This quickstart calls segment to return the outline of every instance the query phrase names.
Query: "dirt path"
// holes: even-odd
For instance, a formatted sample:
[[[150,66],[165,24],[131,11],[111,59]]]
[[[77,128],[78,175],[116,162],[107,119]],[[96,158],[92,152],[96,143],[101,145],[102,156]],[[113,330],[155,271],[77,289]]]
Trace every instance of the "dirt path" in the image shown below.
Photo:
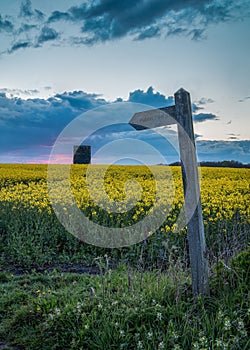
[[[40,267],[35,266],[35,267],[24,268],[15,266],[12,266],[0,267],[0,272],[5,272],[10,273],[16,275],[20,275],[29,274],[34,272],[38,273],[51,272],[56,269],[57,270],[61,272],[70,273],[86,274],[95,275],[101,274],[101,269],[97,266],[86,266],[78,264],[54,264],[52,265]]]

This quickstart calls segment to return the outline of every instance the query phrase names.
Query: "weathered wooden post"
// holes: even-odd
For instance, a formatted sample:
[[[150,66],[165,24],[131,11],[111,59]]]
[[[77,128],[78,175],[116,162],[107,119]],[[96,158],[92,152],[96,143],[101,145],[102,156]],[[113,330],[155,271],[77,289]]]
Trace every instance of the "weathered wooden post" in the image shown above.
[[[194,136],[190,94],[182,88],[175,93],[175,106],[165,107],[158,109],[136,113],[129,122],[135,129],[139,130],[158,127],[177,123],[178,129],[178,135],[184,193],[186,218],[188,235],[192,282],[193,296],[204,295],[209,292],[208,283],[208,269],[206,255],[206,247],[200,195],[200,187],[199,183],[197,161]]]
[[[194,295],[203,295],[208,293],[208,269],[206,255],[206,247],[200,194],[200,190],[195,143],[190,95],[190,94],[182,88],[175,93],[175,99],[176,115],[178,123],[178,135],[182,173],[183,184],[185,200],[185,207],[187,222],[187,226],[189,246],[190,261],[191,265],[192,283],[193,291]],[[197,203],[193,212],[194,202],[195,200]]]

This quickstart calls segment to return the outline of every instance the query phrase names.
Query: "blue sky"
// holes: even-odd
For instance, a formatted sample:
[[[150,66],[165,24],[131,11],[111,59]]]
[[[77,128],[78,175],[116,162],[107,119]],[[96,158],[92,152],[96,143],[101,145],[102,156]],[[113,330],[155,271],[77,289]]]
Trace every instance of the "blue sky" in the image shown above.
[[[173,104],[173,93],[181,87],[189,91],[192,97],[198,155],[200,160],[213,160],[232,159],[249,162],[250,145],[249,122],[250,100],[250,50],[249,39],[250,17],[250,2],[246,0],[181,0],[170,1],[154,0],[122,1],[112,0],[84,1],[80,0],[28,1],[13,0],[0,2],[0,155],[0,162],[46,162],[54,142],[64,127],[81,113],[117,101],[126,101],[160,107]],[[165,157],[166,145],[154,133],[147,132],[133,137],[141,139],[157,148]],[[93,148],[97,151],[100,138],[96,137],[91,140]],[[125,128],[121,135],[130,137],[130,130]],[[119,138],[118,132],[112,134],[115,139]],[[96,161],[104,162],[104,158]],[[149,156],[148,162],[153,163]]]

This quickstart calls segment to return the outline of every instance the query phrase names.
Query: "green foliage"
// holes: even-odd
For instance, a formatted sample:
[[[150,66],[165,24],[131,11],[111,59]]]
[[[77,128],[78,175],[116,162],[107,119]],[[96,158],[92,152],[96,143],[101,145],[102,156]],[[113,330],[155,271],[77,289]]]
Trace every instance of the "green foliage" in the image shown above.
[[[5,281],[0,287],[0,313],[2,317],[2,326],[0,330],[0,338],[7,340],[9,344],[21,346],[29,350],[52,349],[182,349],[247,349],[249,345],[250,316],[249,291],[245,282],[240,277],[234,284],[234,288],[228,283],[219,291],[216,284],[216,274],[211,279],[211,295],[194,303],[192,296],[189,277],[176,267],[167,274],[156,272],[140,272],[121,266],[113,272],[107,268],[107,257],[99,258],[99,262],[103,268],[103,275],[84,275],[63,273],[56,271],[19,276],[7,275]],[[229,282],[234,281],[235,270],[224,267],[224,272]],[[232,263],[235,267],[235,261],[242,261],[243,252]],[[244,277],[249,278],[249,269],[247,273]],[[223,267],[219,272],[223,273]]]

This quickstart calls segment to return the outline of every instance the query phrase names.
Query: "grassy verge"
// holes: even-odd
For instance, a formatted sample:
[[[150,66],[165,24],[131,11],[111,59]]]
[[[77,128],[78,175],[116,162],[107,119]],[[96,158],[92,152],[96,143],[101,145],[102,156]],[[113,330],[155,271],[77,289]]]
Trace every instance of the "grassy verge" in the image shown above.
[[[61,273],[58,269],[51,272],[26,274],[19,276],[2,272],[0,276],[1,285],[0,290],[0,338],[4,342],[22,349],[167,349],[249,349],[250,321],[249,289],[250,275],[249,270],[250,248],[232,260],[230,266],[218,265],[211,278],[211,296],[193,303],[188,275],[175,267],[169,269],[167,274],[156,272],[140,272],[120,266],[114,272],[104,267],[100,269],[103,274],[95,275]]]

